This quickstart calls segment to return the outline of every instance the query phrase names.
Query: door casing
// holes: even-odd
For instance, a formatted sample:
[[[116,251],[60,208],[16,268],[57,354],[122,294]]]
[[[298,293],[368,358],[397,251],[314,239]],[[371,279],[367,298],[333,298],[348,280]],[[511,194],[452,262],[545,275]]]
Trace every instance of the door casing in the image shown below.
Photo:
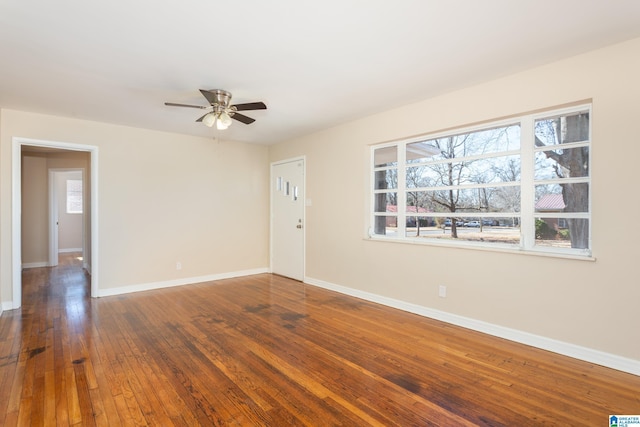
[[[91,209],[89,214],[91,218],[91,261],[90,265],[91,281],[91,297],[97,297],[99,288],[99,273],[98,232],[99,228],[98,215],[98,147],[90,145],[42,140],[18,137],[12,137],[12,212],[11,216],[12,230],[11,267],[12,294],[11,309],[21,308],[22,302],[22,261],[21,252],[22,248],[21,225],[22,203],[21,190],[22,186],[21,177],[22,167],[21,163],[23,145],[77,151],[90,152]]]

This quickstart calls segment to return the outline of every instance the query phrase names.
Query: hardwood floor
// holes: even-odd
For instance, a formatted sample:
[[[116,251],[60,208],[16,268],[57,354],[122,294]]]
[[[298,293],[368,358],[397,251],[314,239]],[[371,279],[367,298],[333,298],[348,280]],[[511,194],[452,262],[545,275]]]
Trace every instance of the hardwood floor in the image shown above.
[[[59,267],[24,270],[23,309],[5,312],[0,319],[0,425],[175,425],[308,426],[339,425],[461,426],[608,425],[608,414],[640,414],[640,377],[564,357],[268,274],[99,299],[88,298],[89,282],[76,258],[69,255]]]

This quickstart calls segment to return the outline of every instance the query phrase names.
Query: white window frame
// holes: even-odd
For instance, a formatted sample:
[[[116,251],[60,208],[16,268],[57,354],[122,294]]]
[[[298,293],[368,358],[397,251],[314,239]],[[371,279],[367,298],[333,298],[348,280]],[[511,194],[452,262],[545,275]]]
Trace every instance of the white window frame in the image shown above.
[[[591,155],[589,155],[588,177],[562,179],[562,183],[588,182],[588,213],[567,213],[559,212],[547,213],[535,212],[535,186],[544,183],[552,183],[561,180],[538,181],[534,180],[536,153],[553,148],[549,146],[543,148],[535,146],[535,132],[534,125],[537,120],[583,112],[589,112],[589,141],[561,144],[562,148],[583,147],[592,147],[592,107],[590,102],[565,108],[551,109],[543,112],[521,115],[476,126],[463,127],[445,132],[430,134],[370,146],[370,183],[369,187],[370,199],[368,239],[375,240],[443,246],[463,247],[583,259],[592,259],[593,248],[592,241],[592,214]],[[407,193],[406,180],[406,146],[412,143],[480,131],[519,123],[521,139],[519,150],[505,151],[499,155],[519,155],[521,160],[520,200],[520,245],[512,245],[449,239],[445,240],[406,236],[406,218],[420,215],[406,215],[406,197]],[[536,218],[587,218],[589,226],[589,243],[587,249],[552,247],[536,245],[535,232],[535,222]],[[396,168],[392,166],[375,168],[374,154],[377,149],[393,146],[397,147],[397,189],[375,190],[375,172]],[[378,193],[397,192],[397,212],[375,212],[375,198]],[[375,218],[381,216],[397,218],[397,234],[390,236],[374,233]],[[453,213],[439,212],[430,212],[421,216],[436,217],[451,217]],[[460,216],[489,217],[502,216],[494,213],[478,214],[460,213]],[[493,153],[464,158],[465,160],[495,157]],[[411,188],[411,191],[449,188],[449,187]],[[466,185],[459,185],[455,189],[463,189]],[[468,187],[478,188],[477,183]],[[495,187],[495,183],[486,185]]]

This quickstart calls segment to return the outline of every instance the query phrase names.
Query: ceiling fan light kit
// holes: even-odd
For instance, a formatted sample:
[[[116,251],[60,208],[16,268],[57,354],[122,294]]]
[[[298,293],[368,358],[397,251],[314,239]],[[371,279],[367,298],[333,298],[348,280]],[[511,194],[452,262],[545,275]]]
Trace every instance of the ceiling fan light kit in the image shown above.
[[[203,118],[202,122],[208,127],[212,127],[214,124],[216,120],[216,117],[214,113],[207,113]]]
[[[228,128],[232,123],[232,121],[231,117],[226,111],[222,111],[217,117],[217,129],[223,130]]]
[[[252,123],[256,120],[240,113],[237,111],[245,111],[265,109],[268,107],[262,102],[255,102],[231,105],[230,103],[232,97],[231,93],[226,91],[217,89],[213,90],[204,90],[200,89],[201,94],[206,98],[210,105],[206,106],[193,105],[164,102],[168,106],[173,106],[203,109],[209,109],[210,111],[195,121],[204,123],[207,127],[211,127],[215,124],[217,129],[222,130],[227,129],[232,123],[232,118],[247,125]]]

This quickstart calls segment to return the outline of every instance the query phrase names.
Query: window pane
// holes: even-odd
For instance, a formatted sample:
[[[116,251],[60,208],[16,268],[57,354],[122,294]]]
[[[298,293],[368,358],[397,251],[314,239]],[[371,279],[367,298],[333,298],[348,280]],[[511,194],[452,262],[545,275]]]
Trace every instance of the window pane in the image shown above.
[[[397,235],[397,217],[379,216],[374,216],[374,234],[379,235],[392,236]]]
[[[578,148],[547,150],[536,153],[535,162],[535,180],[562,178],[583,177],[589,177],[589,147],[580,147]]]
[[[467,178],[470,183],[514,182],[520,180],[520,173],[521,169],[519,156],[506,156],[502,157],[495,157],[473,161],[474,162],[467,162]]]
[[[589,245],[589,220],[582,218],[540,218],[535,221],[536,230],[535,233],[535,242],[536,246],[564,248],[583,249],[588,249]]]
[[[406,197],[407,213],[449,212],[464,213],[480,213],[493,212],[508,213],[520,211],[520,186],[509,186],[507,187],[493,187],[427,191],[408,191]]]
[[[574,183],[568,184],[537,185],[535,188],[535,211],[548,213],[553,212],[585,213],[589,212],[589,183]]]
[[[378,190],[381,189],[390,189],[397,188],[397,169],[387,169],[375,171],[375,176],[374,189]]]
[[[66,207],[67,213],[82,213],[83,209],[82,204],[83,204],[82,197],[82,180],[66,180],[66,188],[67,192],[66,196]]]
[[[394,146],[376,149],[374,152],[374,167],[386,167],[397,166],[397,148],[398,147]]]
[[[589,112],[580,112],[567,115],[536,120],[535,125],[535,146],[546,146],[574,142],[589,141]]]
[[[397,193],[379,193],[375,195],[375,212],[397,212]]]
[[[418,237],[428,239],[434,239],[446,241],[463,241],[489,243],[495,243],[503,245],[511,245],[516,246],[520,244],[520,238],[521,234],[519,226],[519,218],[485,219],[481,219],[469,217],[447,218],[430,218],[428,217],[420,218],[418,223],[415,218],[408,218],[405,234],[406,237]],[[452,237],[452,225],[456,223],[456,237]],[[416,224],[421,224],[419,228]]]
[[[427,166],[424,165],[420,166],[406,167],[406,184],[407,188],[431,187],[434,186],[441,185],[442,175],[444,172],[445,165],[439,165]],[[441,169],[437,166],[442,166],[442,171]]]
[[[406,182],[407,188],[412,188],[459,185],[468,184],[480,184],[504,182],[516,182],[520,180],[521,164],[519,156],[502,156],[463,162],[442,163],[430,165],[426,164],[416,166],[412,165],[406,168]]]
[[[421,162],[428,160],[432,160],[436,156],[441,154],[439,148],[433,145],[431,141],[422,141],[419,142],[407,144],[406,149],[406,158],[408,163]]]
[[[438,222],[437,224],[436,218],[423,216],[411,216],[410,214],[406,216],[406,227],[409,228],[420,228],[420,229],[432,227],[438,227]]]
[[[426,196],[430,193],[424,192],[408,192],[406,200],[406,208],[405,212],[408,214],[424,214],[435,211],[432,201],[428,200]]]
[[[516,150],[520,148],[520,125],[510,125],[512,126],[501,127],[464,134],[457,135],[415,143],[407,144],[407,163],[418,163],[435,160],[451,159]]]

